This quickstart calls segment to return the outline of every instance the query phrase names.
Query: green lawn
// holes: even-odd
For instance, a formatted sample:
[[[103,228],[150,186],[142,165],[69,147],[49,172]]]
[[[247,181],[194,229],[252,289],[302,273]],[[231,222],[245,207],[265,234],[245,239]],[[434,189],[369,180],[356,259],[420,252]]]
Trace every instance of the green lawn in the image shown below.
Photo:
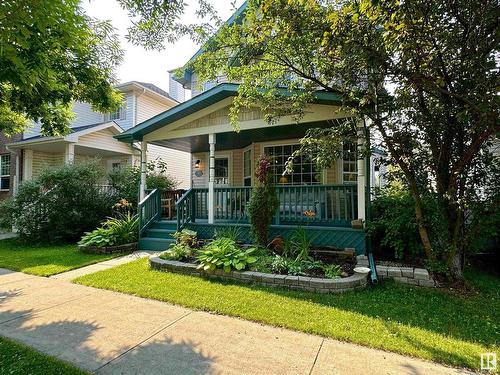
[[[77,251],[76,245],[48,245],[32,246],[24,244],[16,239],[0,240],[0,268],[5,268],[16,271],[42,276],[48,276],[109,259],[117,255],[101,255],[87,254]]]
[[[483,274],[475,280],[479,293],[466,297],[439,290],[413,287],[389,282],[365,290],[338,295],[324,295],[226,283],[187,276],[150,270],[147,261],[143,259],[131,263],[78,278],[75,282],[86,285],[128,293],[169,302],[188,307],[241,318],[342,340],[423,358],[451,365],[477,369],[480,364],[480,353],[498,351],[498,340],[500,336],[500,280]]]
[[[25,346],[4,338],[0,337],[0,374],[23,375],[27,374],[34,375],[49,375],[53,374],[62,375],[83,375],[87,373],[72,366],[64,362],[38,352]]]

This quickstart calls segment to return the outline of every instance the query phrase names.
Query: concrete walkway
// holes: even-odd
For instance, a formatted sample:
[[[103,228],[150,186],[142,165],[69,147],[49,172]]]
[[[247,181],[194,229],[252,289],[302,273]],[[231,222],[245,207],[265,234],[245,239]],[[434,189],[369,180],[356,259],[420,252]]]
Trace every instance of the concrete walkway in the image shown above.
[[[0,269],[0,334],[72,363],[84,369],[102,374],[355,374],[456,374],[465,372],[395,354],[283,329],[275,328],[233,318],[198,312],[169,304],[74,284],[55,278],[43,278]]]
[[[18,235],[17,233],[9,232],[0,232],[0,240],[3,240],[17,237]]]
[[[149,251],[136,251],[130,254],[105,261],[87,266],[51,276],[51,278],[70,281],[78,277],[93,273],[113,267],[134,261],[144,257],[157,256],[161,252]]]

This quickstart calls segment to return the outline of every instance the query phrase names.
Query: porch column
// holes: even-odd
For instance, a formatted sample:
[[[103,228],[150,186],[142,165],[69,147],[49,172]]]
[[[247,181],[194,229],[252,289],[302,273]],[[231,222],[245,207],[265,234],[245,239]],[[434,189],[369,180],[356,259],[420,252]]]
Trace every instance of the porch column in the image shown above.
[[[142,201],[146,196],[146,191],[147,187],[146,183],[147,171],[147,142],[143,141],[141,143],[141,168],[140,189],[140,201]]]
[[[208,223],[213,225],[214,221],[214,198],[215,176],[215,153],[216,135],[212,133],[213,134],[209,134],[209,171],[208,194]]]
[[[13,195],[16,195],[18,191],[18,189],[20,182],[20,152],[19,150],[15,152],[15,174],[13,184]]]
[[[65,149],[64,160],[65,164],[72,164],[74,163],[75,155],[75,146],[73,143],[69,143],[65,145]]]
[[[29,180],[32,178],[33,172],[33,150],[30,150],[26,149],[25,151],[24,149],[23,166],[23,181]]]
[[[358,153],[357,170],[357,197],[358,219],[365,220],[365,190],[366,186],[365,165],[365,159],[364,155],[365,151],[365,136],[363,124],[363,121],[358,121],[357,126],[357,139]]]

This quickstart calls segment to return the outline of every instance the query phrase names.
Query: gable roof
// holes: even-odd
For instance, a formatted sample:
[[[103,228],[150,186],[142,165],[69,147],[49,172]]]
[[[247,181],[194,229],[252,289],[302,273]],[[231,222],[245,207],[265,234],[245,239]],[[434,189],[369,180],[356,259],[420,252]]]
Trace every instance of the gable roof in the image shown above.
[[[124,89],[129,86],[134,87],[139,87],[147,90],[155,94],[159,95],[176,103],[180,103],[177,100],[170,96],[168,92],[162,89],[154,84],[146,82],[134,81],[130,81],[117,85],[116,88],[119,89]]]
[[[246,11],[248,3],[249,2],[245,1],[244,2],[229,19],[225,22],[227,25],[231,25],[234,23],[239,23],[242,21],[245,10]],[[190,69],[186,68],[184,71],[184,74],[182,78],[176,78],[173,75],[172,78],[184,86],[191,82],[191,77],[193,73]],[[198,50],[188,61],[184,66],[188,64],[194,60],[204,52],[203,46],[198,49]]]
[[[72,128],[70,128],[70,132],[65,136],[48,136],[38,135],[31,137],[25,138],[21,140],[11,143],[8,146],[14,147],[19,146],[26,144],[31,144],[41,142],[55,141],[59,140],[61,141],[76,142],[78,139],[78,137],[95,132],[109,128],[113,128],[120,133],[124,131],[115,121],[111,121],[104,122],[88,125]]]
[[[237,96],[239,84],[228,83],[224,83],[218,85],[211,89],[203,92],[187,101],[180,104],[147,120],[120,134],[114,137],[120,141],[130,143],[136,141],[142,141],[143,136],[183,118],[229,97]],[[314,103],[320,104],[339,105],[342,99],[340,95],[332,92],[320,91],[316,91]],[[290,95],[294,93],[284,89],[279,92],[283,95]]]

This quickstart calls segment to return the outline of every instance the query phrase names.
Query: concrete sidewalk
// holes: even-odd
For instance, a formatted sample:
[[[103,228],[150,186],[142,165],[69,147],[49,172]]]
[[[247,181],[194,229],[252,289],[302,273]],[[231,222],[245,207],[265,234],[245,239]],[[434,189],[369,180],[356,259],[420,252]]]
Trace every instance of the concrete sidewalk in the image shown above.
[[[51,276],[51,278],[69,281],[73,280],[78,277],[93,273],[110,268],[127,263],[146,257],[157,256],[161,253],[160,252],[154,251],[135,251],[133,253],[101,262],[90,265],[65,272]]]
[[[347,374],[456,374],[464,372],[416,359],[306,334],[262,325],[238,319],[194,311],[165,303],[69,283],[64,280],[38,277],[0,269],[0,334],[72,363],[81,368],[101,374]]]

